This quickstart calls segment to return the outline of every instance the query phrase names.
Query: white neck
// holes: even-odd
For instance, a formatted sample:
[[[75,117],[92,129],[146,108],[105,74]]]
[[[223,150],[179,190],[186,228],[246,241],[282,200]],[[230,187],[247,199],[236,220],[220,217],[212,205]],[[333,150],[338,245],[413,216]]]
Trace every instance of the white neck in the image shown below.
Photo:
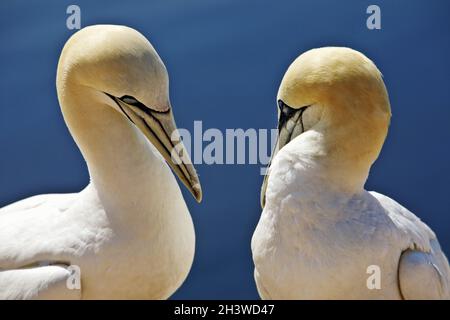
[[[280,150],[284,158],[290,159],[292,169],[301,183],[300,187],[302,192],[327,192],[350,196],[359,193],[363,190],[372,162],[370,153],[364,152],[358,152],[357,146],[354,145],[340,146],[328,140],[329,134],[313,130],[309,130],[296,138]]]
[[[66,89],[65,94],[60,101],[65,120],[87,163],[92,183],[97,191],[99,197],[109,216],[120,225],[129,225],[131,216],[133,221],[139,221],[139,215],[146,219],[156,219],[148,214],[158,215],[158,211],[150,212],[148,210],[166,199],[163,195],[165,184],[176,183],[175,179],[160,155],[131,122],[109,106],[101,102],[100,95],[103,93],[95,93],[86,88],[74,90]],[[126,224],[120,222],[126,220]]]

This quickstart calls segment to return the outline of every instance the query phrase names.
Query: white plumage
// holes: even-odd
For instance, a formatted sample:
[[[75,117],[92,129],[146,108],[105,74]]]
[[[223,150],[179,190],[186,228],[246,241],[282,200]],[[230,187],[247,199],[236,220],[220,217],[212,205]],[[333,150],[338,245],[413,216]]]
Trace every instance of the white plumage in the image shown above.
[[[195,236],[192,221],[177,182],[164,158],[200,202],[201,198],[200,184],[181,142],[170,138],[176,130],[168,95],[168,76],[163,63],[149,42],[135,30],[126,27],[105,25],[88,27],[75,34],[64,47],[58,67],[57,83],[58,95],[65,120],[87,163],[91,179],[89,184],[81,193],[42,195],[23,200],[0,209],[0,299],[52,299],[80,298],[85,299],[128,298],[166,299],[181,285],[190,270],[195,250]],[[70,277],[70,265],[79,266],[81,273],[81,290],[72,290],[65,282]],[[181,157],[171,153],[176,144],[185,154]]]
[[[321,48],[308,51],[295,60],[284,76],[278,95],[280,110],[279,140],[262,192],[263,212],[252,239],[252,248],[257,286],[261,297],[265,299],[450,299],[450,272],[449,265],[432,230],[413,214],[393,200],[379,193],[365,191],[364,186],[370,167],[378,156],[386,135],[390,117],[389,100],[380,73],[372,62],[360,53],[346,48]],[[381,288],[368,288],[368,266],[379,266]]]

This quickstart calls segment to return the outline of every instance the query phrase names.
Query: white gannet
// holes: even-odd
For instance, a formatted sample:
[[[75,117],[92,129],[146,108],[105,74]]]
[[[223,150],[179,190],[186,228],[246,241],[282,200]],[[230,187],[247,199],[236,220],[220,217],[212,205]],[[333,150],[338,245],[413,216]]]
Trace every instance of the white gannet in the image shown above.
[[[0,299],[69,298],[93,299],[113,298],[166,299],[182,284],[190,269],[195,251],[195,236],[192,220],[176,180],[165,160],[200,203],[202,195],[198,177],[181,142],[176,140],[177,133],[168,94],[168,76],[165,66],[155,50],[145,37],[131,28],[111,25],[98,25],[84,28],[72,36],[63,48],[57,71],[57,93],[64,118],[87,163],[91,179],[87,187],[78,194],[52,194],[35,196],[0,209]],[[76,290],[77,272],[70,276],[74,265],[81,269],[81,289]]]
[[[263,211],[253,236],[251,245],[255,267],[255,278],[260,296],[265,299],[450,299],[450,272],[448,263],[432,230],[412,213],[393,200],[379,193],[365,191],[364,186],[371,166],[378,156],[386,137],[391,115],[389,99],[381,74],[372,61],[359,52],[346,48],[329,47],[310,50],[301,55],[291,64],[283,78],[277,96],[279,111],[279,137],[268,173],[264,180],[262,191]]]

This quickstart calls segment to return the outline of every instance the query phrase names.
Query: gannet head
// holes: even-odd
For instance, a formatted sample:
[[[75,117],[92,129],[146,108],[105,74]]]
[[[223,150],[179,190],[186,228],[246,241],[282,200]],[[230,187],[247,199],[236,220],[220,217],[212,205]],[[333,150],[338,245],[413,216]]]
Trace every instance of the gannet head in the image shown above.
[[[310,130],[321,132],[325,145],[320,146],[320,152],[328,156],[332,155],[337,159],[349,158],[356,166],[360,165],[369,169],[371,165],[377,158],[386,137],[391,115],[390,105],[387,92],[380,72],[371,60],[359,52],[348,48],[334,47],[325,47],[307,51],[299,56],[289,67],[282,80],[277,97],[279,120],[278,126],[279,134],[277,145],[272,155],[272,159],[277,152],[297,137]],[[268,175],[266,175],[262,186],[261,202],[264,206]],[[345,155],[339,158],[338,154]]]
[[[202,192],[198,176],[191,162],[188,154],[178,135],[169,98],[169,83],[168,74],[164,64],[156,51],[147,39],[135,30],[124,26],[104,25],[97,25],[84,28],[76,33],[69,39],[64,47],[58,64],[57,81],[58,96],[61,101],[68,92],[67,87],[70,87],[78,93],[87,92],[98,102],[109,106],[124,116],[124,121],[129,121],[136,125],[140,130],[158,150],[181,180],[191,192],[199,203],[202,198]]]

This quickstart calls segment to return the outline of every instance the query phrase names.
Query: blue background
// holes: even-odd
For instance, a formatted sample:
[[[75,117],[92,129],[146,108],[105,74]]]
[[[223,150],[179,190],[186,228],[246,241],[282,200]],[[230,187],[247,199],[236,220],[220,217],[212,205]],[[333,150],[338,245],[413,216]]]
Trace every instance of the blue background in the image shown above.
[[[361,51],[374,60],[383,73],[390,95],[393,117],[389,135],[379,159],[373,167],[366,187],[391,196],[419,216],[435,230],[446,253],[450,255],[450,198],[449,194],[450,162],[450,102],[449,78],[450,54],[449,1],[241,1],[174,0],[144,1],[4,1],[0,2],[0,56],[1,66],[0,89],[0,207],[33,194],[80,191],[88,182],[86,166],[63,121],[56,96],[55,79],[57,60],[64,43],[73,32],[66,28],[66,9],[69,4],[79,4],[82,14],[82,26],[101,23],[122,24],[138,29],[153,43],[169,70],[171,82],[171,97],[178,126],[192,130],[194,120],[203,120],[203,128],[272,128],[276,126],[276,94],[281,78],[291,61],[308,48],[329,45],[348,46]],[[204,202],[198,206],[183,187],[183,192],[191,210],[197,232],[197,247],[195,261],[188,279],[173,298],[257,298],[250,249],[250,239],[260,214],[259,193],[262,178],[259,174],[260,165],[199,165],[198,169],[204,191]],[[382,30],[369,31],[366,27],[366,6],[376,3],[382,8]]]

